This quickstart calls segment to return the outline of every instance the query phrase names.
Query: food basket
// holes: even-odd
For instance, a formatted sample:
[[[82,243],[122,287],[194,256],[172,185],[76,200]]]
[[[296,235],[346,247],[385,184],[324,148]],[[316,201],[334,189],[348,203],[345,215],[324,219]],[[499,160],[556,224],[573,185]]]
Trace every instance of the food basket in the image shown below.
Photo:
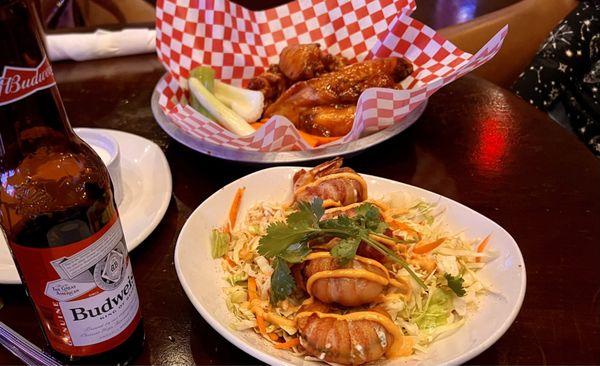
[[[267,10],[251,11],[230,1],[158,0],[157,5],[157,53],[168,72],[157,84],[153,98],[153,111],[160,125],[177,140],[199,151],[229,159],[260,162],[284,162],[319,159],[334,155],[352,153],[376,144],[400,132],[418,119],[428,99],[435,91],[491,59],[499,49],[507,32],[507,27],[503,28],[474,55],[464,52],[429,27],[410,17],[416,6],[413,0],[354,1],[300,0]],[[367,59],[400,56],[410,61],[414,70],[401,84],[404,90],[377,88],[366,89],[358,100],[354,123],[350,132],[342,138],[315,148],[307,143],[289,120],[281,116],[273,116],[252,135],[238,136],[205,117],[188,105],[189,92],[186,83],[190,70],[199,65],[211,66],[219,80],[243,87],[253,77],[278,60],[280,51],[288,45],[299,43],[319,43],[322,49],[334,55],[340,55],[359,62]]]

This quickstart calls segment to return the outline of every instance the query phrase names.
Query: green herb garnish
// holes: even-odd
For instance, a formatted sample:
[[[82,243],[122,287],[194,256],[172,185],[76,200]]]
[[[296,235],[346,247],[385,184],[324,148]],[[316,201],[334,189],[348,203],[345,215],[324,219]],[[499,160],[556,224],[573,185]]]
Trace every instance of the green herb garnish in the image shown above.
[[[330,251],[331,255],[339,261],[341,265],[346,265],[356,254],[359,245],[361,241],[360,238],[354,237],[349,237],[340,240]]]
[[[404,267],[420,286],[427,290],[427,287],[402,258],[398,257],[395,253],[386,246],[372,239],[370,235],[374,235],[398,242],[400,241],[383,234],[387,226],[383,220],[378,209],[368,202],[356,207],[354,217],[342,215],[333,219],[321,220],[324,213],[321,198],[316,198],[312,203],[302,202],[298,204],[298,210],[288,216],[286,222],[280,222],[272,223],[267,229],[267,233],[259,240],[258,252],[268,258],[275,258],[275,265],[279,268],[285,265],[289,273],[289,269],[284,262],[295,263],[301,262],[311,251],[307,244],[310,240],[336,237],[342,239],[331,251],[332,256],[336,258],[343,264],[347,263],[353,259],[360,243],[364,242],[393,261]],[[294,288],[287,283],[288,278],[275,270],[271,279],[272,301],[278,301],[288,296]],[[278,292],[274,295],[274,289]]]
[[[291,274],[288,265],[285,260],[279,257],[276,257],[273,263],[273,267],[274,271],[271,277],[271,283],[270,300],[272,304],[276,304],[290,295],[296,286],[294,279]]]
[[[448,285],[448,286],[456,295],[460,297],[465,296],[466,292],[463,286],[464,279],[460,276],[453,276],[446,272],[445,277],[447,281]]]
[[[311,251],[307,243],[303,242],[299,242],[301,243],[296,243],[289,246],[281,253],[280,252],[279,257],[283,259],[289,263],[299,263],[303,262],[306,257]]]

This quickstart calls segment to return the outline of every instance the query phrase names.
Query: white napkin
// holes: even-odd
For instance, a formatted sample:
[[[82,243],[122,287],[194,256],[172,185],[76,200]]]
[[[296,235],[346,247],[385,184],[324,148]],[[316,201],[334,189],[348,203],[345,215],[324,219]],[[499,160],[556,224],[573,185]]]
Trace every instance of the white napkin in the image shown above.
[[[51,35],[46,35],[46,45],[50,60],[55,61],[70,59],[78,61],[146,53],[150,53],[155,51],[155,45],[156,31],[143,28],[138,28],[134,29],[126,29],[119,31],[114,31],[98,30],[93,33],[65,34]]]

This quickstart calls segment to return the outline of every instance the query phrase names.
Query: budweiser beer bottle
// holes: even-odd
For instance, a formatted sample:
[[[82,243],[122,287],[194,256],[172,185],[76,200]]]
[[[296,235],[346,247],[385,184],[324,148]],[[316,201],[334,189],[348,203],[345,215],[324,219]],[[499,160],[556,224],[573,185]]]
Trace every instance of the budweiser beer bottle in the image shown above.
[[[144,337],[138,295],[127,250],[106,167],[92,149],[76,136],[70,126],[43,46],[39,23],[32,4],[27,0],[0,0],[0,222],[23,282],[32,301],[49,345],[65,361],[78,363],[111,364],[127,362],[142,348]]]

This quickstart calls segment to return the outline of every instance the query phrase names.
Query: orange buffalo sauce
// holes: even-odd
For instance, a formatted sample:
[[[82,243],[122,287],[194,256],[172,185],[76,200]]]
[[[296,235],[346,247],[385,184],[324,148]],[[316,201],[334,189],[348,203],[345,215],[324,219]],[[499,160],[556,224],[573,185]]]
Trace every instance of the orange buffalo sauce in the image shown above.
[[[326,137],[310,134],[299,129],[298,131],[300,135],[307,143],[313,147],[317,147],[336,140],[340,139],[342,137]],[[257,130],[267,122],[255,122],[250,125],[256,130]]]

